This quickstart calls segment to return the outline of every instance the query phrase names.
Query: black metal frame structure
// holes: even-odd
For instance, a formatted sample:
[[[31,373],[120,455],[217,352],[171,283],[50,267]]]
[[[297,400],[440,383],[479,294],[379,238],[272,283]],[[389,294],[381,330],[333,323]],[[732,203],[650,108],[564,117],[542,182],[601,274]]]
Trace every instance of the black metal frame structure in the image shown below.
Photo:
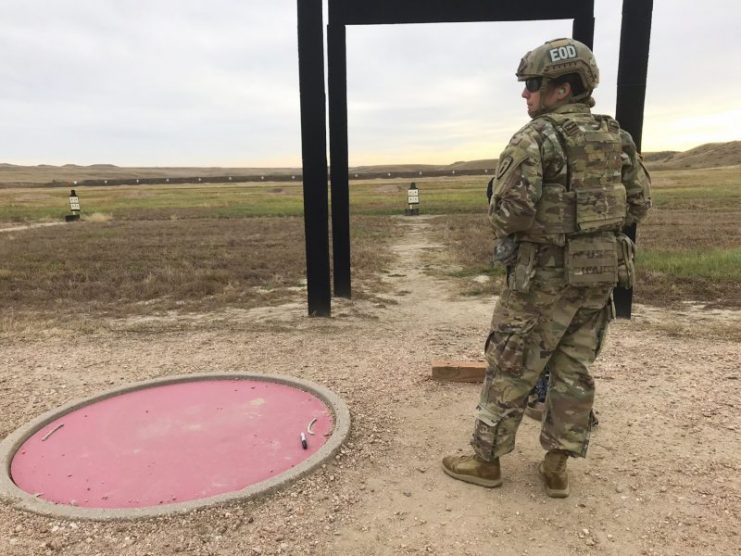
[[[594,35],[594,0],[531,0],[524,2],[517,0],[328,0],[327,42],[329,107],[334,294],[340,297],[351,296],[346,60],[346,26],[382,24],[513,21],[571,19],[573,37],[592,47]],[[303,175],[309,315],[329,316],[331,312],[331,293],[330,288],[328,171],[326,145],[326,107],[324,73],[322,0],[297,0],[298,20]],[[623,0],[616,116],[622,127],[632,134],[640,151],[653,0]],[[630,318],[632,290],[616,291],[616,306],[619,316]]]

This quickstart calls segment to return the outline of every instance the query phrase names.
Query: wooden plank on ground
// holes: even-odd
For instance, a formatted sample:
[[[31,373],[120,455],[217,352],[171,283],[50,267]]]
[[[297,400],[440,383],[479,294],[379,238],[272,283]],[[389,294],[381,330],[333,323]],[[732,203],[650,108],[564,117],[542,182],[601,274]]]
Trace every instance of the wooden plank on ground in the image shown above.
[[[432,378],[436,380],[455,382],[465,382],[470,383],[483,382],[487,365],[486,362],[478,361],[444,360],[432,360]]]

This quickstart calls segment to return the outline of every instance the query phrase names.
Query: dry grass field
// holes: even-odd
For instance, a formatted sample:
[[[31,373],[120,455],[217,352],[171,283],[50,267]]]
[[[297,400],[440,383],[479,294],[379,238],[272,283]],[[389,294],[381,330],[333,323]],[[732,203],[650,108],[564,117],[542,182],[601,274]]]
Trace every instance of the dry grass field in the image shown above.
[[[202,185],[87,187],[78,189],[83,209],[82,223],[3,233],[0,247],[0,293],[6,305],[16,311],[45,308],[57,311],[73,303],[108,312],[131,312],[238,305],[247,306],[283,299],[300,289],[305,270],[301,185],[271,183],[251,185]],[[635,293],[637,302],[666,306],[690,301],[721,307],[741,307],[741,168],[737,167],[653,171],[654,209],[639,230],[639,281]],[[487,177],[418,179],[423,213],[440,215],[440,224],[431,231],[444,246],[455,265],[448,273],[459,280],[464,295],[488,295],[501,284],[501,270],[490,266],[492,239],[486,219],[484,190]],[[389,264],[384,247],[394,236],[391,216],[404,210],[408,181],[394,180],[354,181],[351,195],[353,272],[366,282]],[[61,222],[66,211],[67,191],[58,187],[0,188],[0,230],[24,224]],[[471,281],[477,275],[490,276],[494,283]]]
[[[206,218],[127,221],[93,219],[74,224],[1,233],[0,246],[0,292],[6,317],[30,312],[63,315],[74,313],[108,315],[155,314],[175,310],[183,312],[203,311],[232,306],[247,308],[300,299],[305,287],[305,252],[303,220],[295,217],[258,217],[225,219]],[[389,242],[391,223],[384,217],[359,217],[354,223],[352,260],[359,283],[386,269],[391,260],[382,247]]]

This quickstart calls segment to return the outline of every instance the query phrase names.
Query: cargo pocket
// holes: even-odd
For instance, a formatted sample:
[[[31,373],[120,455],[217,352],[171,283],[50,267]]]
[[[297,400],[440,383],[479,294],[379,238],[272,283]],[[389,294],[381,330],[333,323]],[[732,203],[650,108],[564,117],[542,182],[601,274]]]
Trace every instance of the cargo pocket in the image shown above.
[[[523,242],[519,244],[516,261],[513,268],[508,274],[508,287],[515,292],[526,293],[529,291],[531,282],[535,275],[535,269],[536,265],[538,248],[536,244],[527,242]]]
[[[512,451],[515,445],[515,438],[521,415],[521,410],[516,414],[493,416],[479,415],[476,420],[471,443],[476,453],[481,457],[490,461]]]
[[[492,331],[486,341],[485,350],[487,362],[490,367],[503,373],[518,376],[522,374],[525,362],[527,341],[535,323],[529,323],[523,326],[502,326]]]

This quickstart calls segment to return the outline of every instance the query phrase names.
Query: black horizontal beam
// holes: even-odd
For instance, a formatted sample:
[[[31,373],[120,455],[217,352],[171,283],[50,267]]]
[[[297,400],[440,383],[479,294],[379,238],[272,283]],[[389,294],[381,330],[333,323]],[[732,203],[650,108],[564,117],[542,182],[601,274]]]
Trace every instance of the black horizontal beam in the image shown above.
[[[529,0],[525,2],[521,0],[329,0],[329,24],[334,25],[358,25],[493,21],[514,21],[572,19],[592,10],[593,0]]]

